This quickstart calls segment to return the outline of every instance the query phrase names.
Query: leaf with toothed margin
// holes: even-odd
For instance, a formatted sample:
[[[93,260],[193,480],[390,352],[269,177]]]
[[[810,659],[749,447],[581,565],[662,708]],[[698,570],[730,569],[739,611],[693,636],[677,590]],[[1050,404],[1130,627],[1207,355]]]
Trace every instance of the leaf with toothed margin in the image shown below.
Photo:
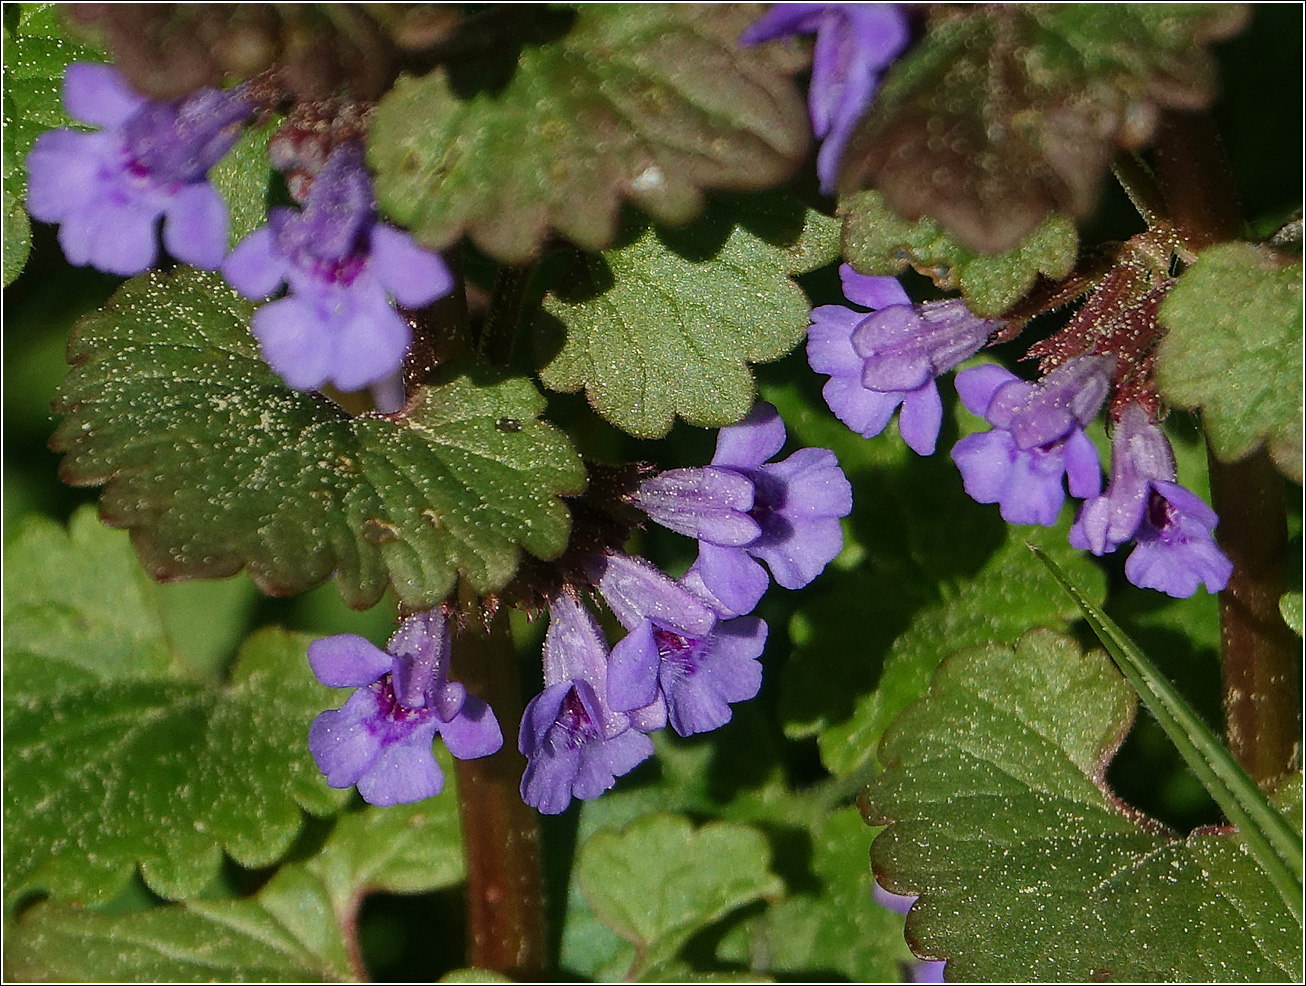
[[[583,388],[591,405],[611,423],[640,438],[665,436],[678,416],[695,425],[714,428],[733,424],[746,415],[757,397],[749,364],[779,359],[803,339],[810,321],[810,302],[792,277],[837,259],[837,223],[791,198],[770,194],[732,197],[714,203],[703,217],[689,226],[669,230],[631,216],[618,245],[598,256],[582,256],[546,297],[536,324],[536,345],[542,362],[541,381],[552,389],[569,392]]]
[[[987,318],[1002,314],[1026,294],[1040,274],[1057,281],[1069,275],[1078,253],[1078,233],[1070,219],[1058,214],[1048,216],[1039,227],[1011,248],[995,254],[979,254],[960,245],[938,222],[927,217],[911,223],[895,215],[878,192],[866,191],[841,198],[838,209],[843,218],[843,253],[848,262],[861,273],[878,276],[896,276],[909,266],[932,279],[941,290],[960,291],[972,311]]]
[[[432,249],[446,249],[465,234],[484,252],[505,263],[523,263],[554,233],[591,252],[607,248],[616,233],[620,203],[630,201],[663,223],[683,223],[701,211],[704,189],[756,190],[779,184],[802,162],[810,142],[807,113],[775,46],[738,46],[738,36],[760,12],[760,4],[577,4],[571,12],[556,4],[548,16],[575,19],[554,39],[521,43],[506,81],[499,74],[475,79],[441,68],[422,78],[403,78],[379,105],[369,141],[369,159],[376,171],[377,196],[382,209]],[[525,33],[539,16],[515,6],[509,15]]]
[[[137,866],[153,891],[171,899],[197,894],[217,876],[223,851],[242,865],[261,868],[279,860],[303,827],[303,809],[324,816],[338,809],[346,794],[328,789],[310,757],[305,740],[308,723],[336,697],[308,674],[305,637],[265,630],[246,641],[226,682],[221,685],[192,676],[171,650],[158,608],[157,588],[140,572],[124,533],[107,530],[86,507],[75,515],[68,530],[42,518],[28,522],[5,552],[4,674],[5,884],[9,903],[36,889],[84,903],[105,903],[123,889]]]
[[[199,900],[115,915],[48,900],[22,912],[6,931],[6,972],[24,981],[126,982],[251,981],[360,981],[366,971],[355,967],[359,952],[356,940],[359,908],[369,893],[421,893],[454,885],[463,878],[463,864],[455,793],[447,787],[442,796],[413,805],[366,809],[341,816],[322,847],[307,861],[284,864],[252,898]],[[451,761],[441,748],[436,749],[443,768],[450,773]]]
[[[1250,243],[1225,243],[1204,251],[1173,287],[1160,310],[1160,321],[1168,329],[1157,356],[1157,380],[1164,397],[1181,407],[1201,408],[1205,431],[1213,453],[1220,461],[1237,461],[1264,444],[1279,470],[1299,483],[1303,476],[1303,398],[1302,375],[1303,309],[1302,264]]]
[[[159,579],[228,576],[244,566],[265,593],[301,592],[333,576],[347,603],[361,609],[377,602],[388,582],[410,608],[426,608],[442,600],[461,573],[478,592],[501,588],[515,573],[521,549],[546,560],[562,553],[571,521],[561,497],[584,488],[584,466],[561,432],[538,419],[545,401],[529,381],[473,366],[447,367],[419,392],[403,415],[350,417],[322,396],[289,390],[263,361],[247,327],[252,308],[214,275],[185,269],[171,275],[152,273],[130,280],[101,311],[80,321],[68,345],[72,368],[53,404],[65,417],[51,444],[66,453],[61,474],[73,485],[105,484],[100,513],[110,525],[128,528],[147,571]]]
[[[920,895],[907,920],[907,938],[918,955],[949,960],[948,975],[960,981],[1301,981],[1303,929],[1233,829],[1199,829],[1183,839],[1117,801],[1103,785],[1107,765],[1129,728],[1135,705],[1132,692],[1101,650],[1084,654],[1072,639],[1038,628],[1010,646],[994,644],[957,653],[941,665],[926,697],[903,712],[883,738],[879,756],[885,768],[866,792],[864,810],[870,823],[889,825],[872,846],[872,862],[880,883],[893,892]],[[1301,774],[1283,783],[1273,799],[1284,816],[1300,826]]]
[[[1215,62],[1204,45],[1234,34],[1247,21],[1247,8],[1234,4],[1091,4],[1080,3],[940,7],[925,38],[887,71],[873,107],[853,133],[843,158],[838,190],[846,194],[871,186],[879,191],[896,214],[910,220],[932,215],[965,249],[994,254],[1015,248],[1055,211],[1077,221],[1087,218],[1096,205],[1102,180],[1117,149],[1137,150],[1149,141],[1163,110],[1195,110],[1208,106],[1216,92]]]

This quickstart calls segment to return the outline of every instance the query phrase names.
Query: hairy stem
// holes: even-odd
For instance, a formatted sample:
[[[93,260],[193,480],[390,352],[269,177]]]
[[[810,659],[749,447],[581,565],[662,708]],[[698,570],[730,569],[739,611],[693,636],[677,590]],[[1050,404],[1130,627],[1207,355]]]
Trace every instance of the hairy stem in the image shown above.
[[[467,965],[498,972],[519,980],[538,980],[548,964],[537,816],[521,799],[518,786],[526,762],[517,751],[517,729],[523,706],[514,651],[506,619],[499,619],[489,634],[474,628],[456,640],[453,650],[453,678],[491,705],[504,731],[504,744],[499,753],[489,757],[455,763],[467,875]]]
[[[1222,669],[1227,740],[1232,753],[1256,780],[1265,782],[1288,771],[1297,757],[1302,720],[1296,667],[1297,641],[1282,619],[1277,605],[1283,592],[1287,542],[1284,482],[1263,450],[1240,461],[1226,464],[1209,455],[1212,504],[1220,518],[1217,539],[1234,564],[1234,572],[1220,599]],[[1171,114],[1162,124],[1156,155],[1172,220],[1193,252],[1241,236],[1245,225],[1214,122],[1205,114]]]
[[[1226,737],[1231,751],[1253,778],[1263,782],[1287,773],[1297,756],[1302,723],[1296,660],[1299,643],[1280,615],[1279,600],[1285,589],[1283,575],[1288,547],[1285,513],[1284,482],[1263,450],[1235,463],[1222,463],[1209,456],[1212,503],[1220,518],[1219,542],[1234,564],[1234,573],[1220,597],[1221,639]]]

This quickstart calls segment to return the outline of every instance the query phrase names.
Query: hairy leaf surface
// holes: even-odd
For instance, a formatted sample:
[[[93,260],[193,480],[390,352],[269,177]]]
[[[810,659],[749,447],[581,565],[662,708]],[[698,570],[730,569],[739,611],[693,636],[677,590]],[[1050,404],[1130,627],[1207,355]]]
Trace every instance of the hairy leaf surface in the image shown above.
[[[74,368],[61,386],[54,408],[67,415],[51,442],[66,454],[61,474],[74,485],[106,484],[100,512],[111,525],[128,528],[148,572],[158,579],[223,576],[245,567],[262,590],[274,595],[302,592],[333,575],[347,603],[360,608],[376,603],[389,581],[405,604],[418,609],[441,601],[460,573],[479,591],[502,587],[515,572],[521,548],[545,559],[562,552],[569,530],[569,512],[558,496],[584,488],[584,466],[559,431],[537,419],[544,401],[529,381],[473,368],[445,370],[399,417],[349,416],[322,396],[290,391],[262,360],[247,325],[252,308],[214,275],[186,270],[173,275],[149,274],[129,281],[102,312],[86,317],[75,330],[68,352]]]
[[[6,584],[24,586],[10,597],[5,611],[5,871],[7,895],[11,901],[36,888],[78,902],[104,902],[120,891],[137,865],[153,891],[173,899],[197,894],[214,878],[224,851],[245,866],[266,866],[280,858],[302,827],[302,808],[321,815],[335,811],[345,795],[327,788],[306,750],[306,730],[313,717],[331,703],[332,692],[314,681],[304,656],[308,639],[268,629],[247,640],[226,683],[220,686],[193,679],[170,652],[154,595],[120,533],[107,531],[88,509],[76,516],[67,536],[49,521],[33,520],[5,554]]]
[[[801,163],[810,139],[805,107],[772,46],[742,47],[735,40],[760,9],[750,5],[578,4],[566,32],[550,40],[523,42],[508,76],[464,77],[440,68],[423,78],[404,78],[380,104],[368,147],[382,208],[430,248],[445,249],[466,233],[481,250],[502,261],[515,264],[531,257],[553,232],[592,252],[606,248],[615,236],[620,202],[629,200],[660,221],[680,224],[702,209],[704,188],[759,190],[781,182]],[[527,31],[532,12],[514,7],[513,15]]]
[[[1078,221],[1091,213],[1111,158],[1118,148],[1136,149],[1149,142],[1161,110],[1203,108],[1215,95],[1214,61],[1202,45],[1228,36],[1242,26],[1246,11],[1234,5],[1160,4],[1139,5],[1065,4],[953,9],[944,12],[923,41],[888,71],[874,108],[851,137],[840,177],[841,192],[876,187],[895,214],[913,220],[932,215],[964,248],[984,254],[1012,250],[1056,211]]]
[[[1156,371],[1163,395],[1180,407],[1201,408],[1206,434],[1217,457],[1223,461],[1238,460],[1264,444],[1281,471],[1301,483],[1303,450],[1302,329],[1303,320],[1302,263],[1284,264],[1269,250],[1245,243],[1227,243],[1208,249],[1183,273],[1162,306],[1159,318],[1169,331],[1162,342]]]
[[[1107,764],[1130,726],[1134,707],[1133,693],[1100,650],[1084,654],[1072,640],[1049,630],[1033,630],[1010,647],[995,644],[958,653],[942,664],[926,698],[903,712],[883,739],[879,756],[886,769],[868,790],[866,812],[872,824],[890,824],[872,846],[876,875],[888,889],[922,896],[907,920],[907,935],[918,954],[949,960],[949,975],[958,979],[1193,981],[1295,980],[1301,976],[1301,927],[1233,831],[1199,830],[1182,839],[1117,802],[1102,784]],[[1299,811],[1300,783],[1287,787],[1280,808],[1295,819]]]
[[[1078,237],[1074,224],[1065,215],[1051,214],[1031,233],[1014,246],[997,254],[981,254],[962,246],[936,221],[927,217],[909,223],[892,212],[878,192],[865,191],[840,199],[840,212],[843,217],[843,253],[848,262],[862,274],[894,277],[909,266],[932,279],[941,290],[960,291],[973,312],[988,317],[1000,315],[1028,292],[1040,273],[1057,281],[1070,273],[1077,255]]]
[[[750,411],[756,395],[749,363],[774,360],[788,353],[806,334],[811,304],[791,276],[829,263],[837,254],[834,221],[785,198],[756,197],[732,199],[733,210],[718,205],[691,227],[673,230],[632,221],[619,245],[601,255],[579,257],[569,275],[545,298],[543,315],[537,320],[537,347],[544,363],[540,379],[553,390],[574,391],[583,387],[592,406],[613,424],[640,438],[664,436],[678,416],[697,426],[719,427],[735,423]]]

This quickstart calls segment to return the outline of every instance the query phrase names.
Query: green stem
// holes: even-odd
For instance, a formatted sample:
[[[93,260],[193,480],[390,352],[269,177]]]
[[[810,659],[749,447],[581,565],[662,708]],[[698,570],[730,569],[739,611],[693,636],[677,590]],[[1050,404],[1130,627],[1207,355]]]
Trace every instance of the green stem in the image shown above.
[[[1284,482],[1263,450],[1235,463],[1224,463],[1209,455],[1212,505],[1220,518],[1217,539],[1234,564],[1234,572],[1220,598],[1222,668],[1227,741],[1233,754],[1253,778],[1264,783],[1292,769],[1302,726],[1296,667],[1298,643],[1277,609],[1284,587],[1287,540]],[[1156,157],[1171,217],[1189,248],[1195,252],[1244,234],[1244,222],[1216,128],[1208,114],[1173,114],[1165,117],[1158,136]]]
[[[539,852],[539,828],[537,814],[522,802],[518,787],[526,761],[517,751],[517,728],[523,709],[517,664],[506,618],[502,618],[488,634],[475,627],[454,641],[452,677],[491,705],[504,732],[504,745],[497,755],[455,763],[467,875],[467,965],[494,971],[519,980],[539,980],[547,964],[545,914]]]

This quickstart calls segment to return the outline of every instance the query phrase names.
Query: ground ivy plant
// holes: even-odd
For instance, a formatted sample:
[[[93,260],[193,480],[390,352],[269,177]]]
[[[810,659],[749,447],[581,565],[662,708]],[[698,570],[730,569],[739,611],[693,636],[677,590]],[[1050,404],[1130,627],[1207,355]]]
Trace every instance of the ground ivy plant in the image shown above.
[[[19,981],[706,980],[1301,980],[1302,968],[1300,483],[1302,478],[1301,23],[1293,8],[1226,4],[648,4],[4,5],[4,969]]]

